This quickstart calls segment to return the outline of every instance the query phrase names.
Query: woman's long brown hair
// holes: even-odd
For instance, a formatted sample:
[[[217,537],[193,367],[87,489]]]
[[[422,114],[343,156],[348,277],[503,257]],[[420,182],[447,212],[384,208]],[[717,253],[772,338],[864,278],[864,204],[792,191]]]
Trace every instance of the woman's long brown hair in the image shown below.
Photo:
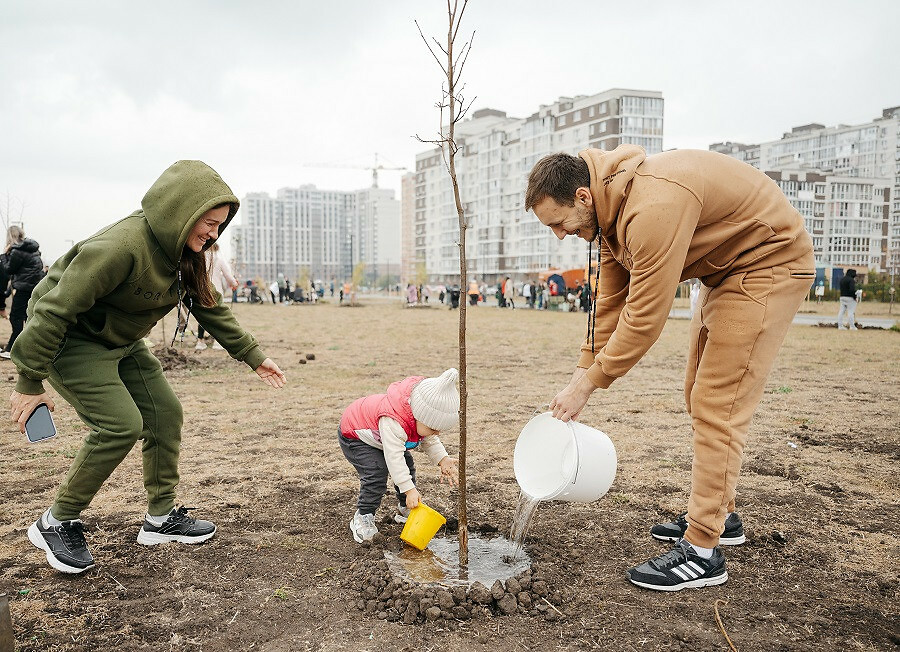
[[[205,251],[195,252],[187,247],[183,250],[180,267],[184,286],[188,295],[203,307],[209,308],[214,307],[217,303],[213,290],[206,262]]]

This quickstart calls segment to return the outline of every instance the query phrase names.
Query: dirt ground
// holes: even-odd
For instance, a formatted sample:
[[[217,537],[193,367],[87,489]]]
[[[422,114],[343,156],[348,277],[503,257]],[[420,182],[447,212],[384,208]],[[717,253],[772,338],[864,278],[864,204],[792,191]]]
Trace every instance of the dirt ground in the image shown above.
[[[792,326],[754,420],[737,502],[749,537],[745,546],[727,549],[729,583],[719,587],[660,595],[627,584],[623,571],[666,549],[648,535],[649,526],[686,508],[691,462],[690,426],[681,391],[688,322],[671,319],[658,343],[629,375],[593,396],[581,420],[610,434],[617,448],[620,469],[610,494],[593,504],[541,504],[525,546],[545,577],[564,618],[518,614],[409,625],[377,619],[356,609],[361,590],[350,567],[375,563],[372,550],[355,545],[346,527],[355,505],[357,479],[335,442],[337,422],[346,403],[412,373],[432,375],[457,364],[457,313],[442,307],[405,310],[400,303],[373,299],[365,307],[237,305],[234,312],[288,374],[289,387],[273,391],[221,351],[194,352],[192,339],[167,373],[186,410],[179,499],[219,525],[218,535],[205,545],[143,547],[134,542],[145,508],[138,449],[119,467],[84,516],[96,568],[78,577],[54,572],[25,536],[26,529],[50,502],[85,432],[71,408],[59,400],[55,416],[61,435],[34,446],[8,424],[0,435],[0,593],[8,592],[19,651],[244,650],[398,650],[728,650],[715,619],[714,604],[738,651],[896,649],[900,643],[897,560],[900,555],[900,495],[895,477],[900,459],[900,333],[874,330],[847,332],[804,326]],[[569,380],[584,329],[584,315],[479,307],[469,311],[469,522],[508,531],[518,493],[512,470],[513,444],[522,425]],[[422,454],[416,456],[423,498],[444,513],[454,512],[449,490]],[[0,394],[7,396],[13,384],[13,367],[6,361]],[[453,453],[459,438],[451,432],[442,437]],[[171,338],[172,316],[163,324]]]

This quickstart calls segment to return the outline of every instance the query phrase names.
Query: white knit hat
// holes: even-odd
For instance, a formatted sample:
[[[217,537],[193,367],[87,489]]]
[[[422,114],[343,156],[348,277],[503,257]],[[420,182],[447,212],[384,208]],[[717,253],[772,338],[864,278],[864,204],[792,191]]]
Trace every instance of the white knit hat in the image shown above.
[[[456,384],[459,372],[454,368],[449,368],[438,377],[422,379],[413,389],[410,398],[410,405],[415,419],[432,429],[439,431],[447,430],[458,422],[459,400],[459,394]]]

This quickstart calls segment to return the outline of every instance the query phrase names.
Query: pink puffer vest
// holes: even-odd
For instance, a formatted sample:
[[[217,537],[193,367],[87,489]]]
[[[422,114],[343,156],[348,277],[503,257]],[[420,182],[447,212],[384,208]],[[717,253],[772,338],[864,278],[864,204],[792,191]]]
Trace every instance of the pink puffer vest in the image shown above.
[[[381,417],[388,416],[395,420],[402,426],[410,444],[415,444],[420,441],[410,403],[412,389],[425,377],[421,376],[413,376],[391,384],[385,394],[376,394],[361,398],[350,404],[345,410],[339,423],[342,435],[350,439],[359,439],[355,432],[357,430],[371,430],[378,440],[378,422]]]

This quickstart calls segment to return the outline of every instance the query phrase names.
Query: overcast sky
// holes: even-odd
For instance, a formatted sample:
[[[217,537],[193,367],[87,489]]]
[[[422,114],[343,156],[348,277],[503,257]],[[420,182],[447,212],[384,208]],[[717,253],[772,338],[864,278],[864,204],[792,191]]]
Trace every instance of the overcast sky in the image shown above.
[[[444,0],[186,1],[131,2],[0,0],[0,210],[22,215],[28,235],[38,240],[49,263],[76,241],[138,208],[141,197],[163,169],[177,159],[198,158],[212,165],[239,195],[308,183],[346,191],[369,185],[372,173],[362,169],[304,167],[313,164],[370,166],[376,151],[385,165],[414,166],[414,155],[425,148],[412,137],[437,133],[440,72],[417,33],[414,17],[427,34],[443,38],[447,25]],[[789,127],[812,122],[853,124],[869,121],[900,101],[900,60],[897,43],[900,0],[710,2],[471,0],[461,31],[477,33],[465,73],[467,96],[477,96],[474,108],[492,107],[522,118],[563,95],[592,94],[614,87],[660,90],[665,98],[665,148],[704,148],[716,141],[758,142],[779,138]],[[399,172],[382,171],[379,185],[399,189]]]

